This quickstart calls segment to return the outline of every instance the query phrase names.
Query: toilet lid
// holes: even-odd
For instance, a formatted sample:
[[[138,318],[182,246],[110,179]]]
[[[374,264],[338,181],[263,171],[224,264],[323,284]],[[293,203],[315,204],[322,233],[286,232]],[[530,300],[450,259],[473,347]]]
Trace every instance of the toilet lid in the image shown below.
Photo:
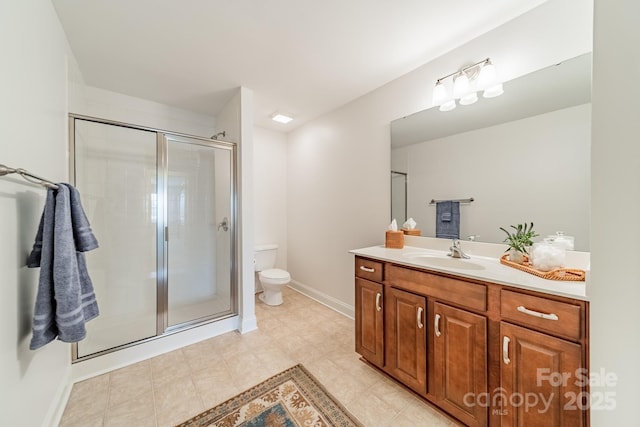
[[[271,279],[286,279],[290,277],[289,273],[287,271],[280,269],[268,269],[260,272],[261,275],[266,278]]]

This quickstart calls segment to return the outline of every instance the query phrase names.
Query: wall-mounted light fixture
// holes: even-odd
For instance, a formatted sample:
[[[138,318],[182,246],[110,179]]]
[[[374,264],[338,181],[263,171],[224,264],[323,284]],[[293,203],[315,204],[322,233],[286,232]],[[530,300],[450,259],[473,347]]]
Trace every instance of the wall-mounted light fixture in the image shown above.
[[[484,60],[462,68],[455,72],[440,78],[436,82],[433,92],[433,106],[439,106],[440,111],[448,111],[453,110],[456,106],[456,99],[459,100],[460,105],[470,105],[474,103],[478,100],[477,91],[483,90],[483,97],[490,98],[498,96],[503,93],[503,88],[502,83],[498,81],[495,68],[489,57]],[[451,95],[444,82],[448,77],[453,77],[453,90]]]

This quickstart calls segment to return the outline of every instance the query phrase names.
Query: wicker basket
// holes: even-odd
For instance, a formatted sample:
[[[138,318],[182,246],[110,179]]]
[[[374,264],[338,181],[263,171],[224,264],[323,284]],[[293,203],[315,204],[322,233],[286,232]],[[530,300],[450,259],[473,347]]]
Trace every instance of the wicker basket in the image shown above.
[[[401,231],[395,231],[387,230],[386,233],[385,243],[385,247],[388,248],[402,249],[404,246],[404,233]]]
[[[548,271],[541,271],[532,267],[527,256],[525,254],[525,262],[521,264],[516,263],[508,259],[509,255],[505,254],[500,258],[500,262],[505,265],[521,270],[545,279],[561,281],[584,281],[586,276],[585,270],[561,268]]]
[[[411,229],[411,230],[402,228],[402,232],[406,235],[419,236],[421,236],[421,231],[418,229]]]

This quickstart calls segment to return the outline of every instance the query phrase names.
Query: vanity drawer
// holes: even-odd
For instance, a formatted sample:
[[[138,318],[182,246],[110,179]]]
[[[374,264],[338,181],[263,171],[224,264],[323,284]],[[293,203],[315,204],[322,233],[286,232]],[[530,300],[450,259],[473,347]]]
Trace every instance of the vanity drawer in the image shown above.
[[[508,320],[527,326],[554,334],[563,336],[573,340],[579,340],[581,336],[581,306],[540,297],[524,294],[503,289],[501,293],[501,315],[503,319]]]
[[[388,268],[387,275],[387,283],[394,287],[418,294],[429,296],[441,301],[446,301],[480,311],[487,311],[487,287],[484,285],[437,275],[417,270],[410,269],[394,265],[392,265]]]
[[[356,257],[355,262],[355,273],[356,277],[358,277],[377,282],[383,282],[383,273],[384,263],[376,261],[359,257]]]

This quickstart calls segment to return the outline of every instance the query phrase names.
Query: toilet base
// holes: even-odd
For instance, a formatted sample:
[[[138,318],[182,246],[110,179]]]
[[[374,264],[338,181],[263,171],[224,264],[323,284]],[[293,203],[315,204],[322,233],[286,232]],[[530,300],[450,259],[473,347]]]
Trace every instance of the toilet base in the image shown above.
[[[277,306],[283,303],[282,291],[273,291],[265,289],[258,297],[261,301],[268,305],[273,306]]]

